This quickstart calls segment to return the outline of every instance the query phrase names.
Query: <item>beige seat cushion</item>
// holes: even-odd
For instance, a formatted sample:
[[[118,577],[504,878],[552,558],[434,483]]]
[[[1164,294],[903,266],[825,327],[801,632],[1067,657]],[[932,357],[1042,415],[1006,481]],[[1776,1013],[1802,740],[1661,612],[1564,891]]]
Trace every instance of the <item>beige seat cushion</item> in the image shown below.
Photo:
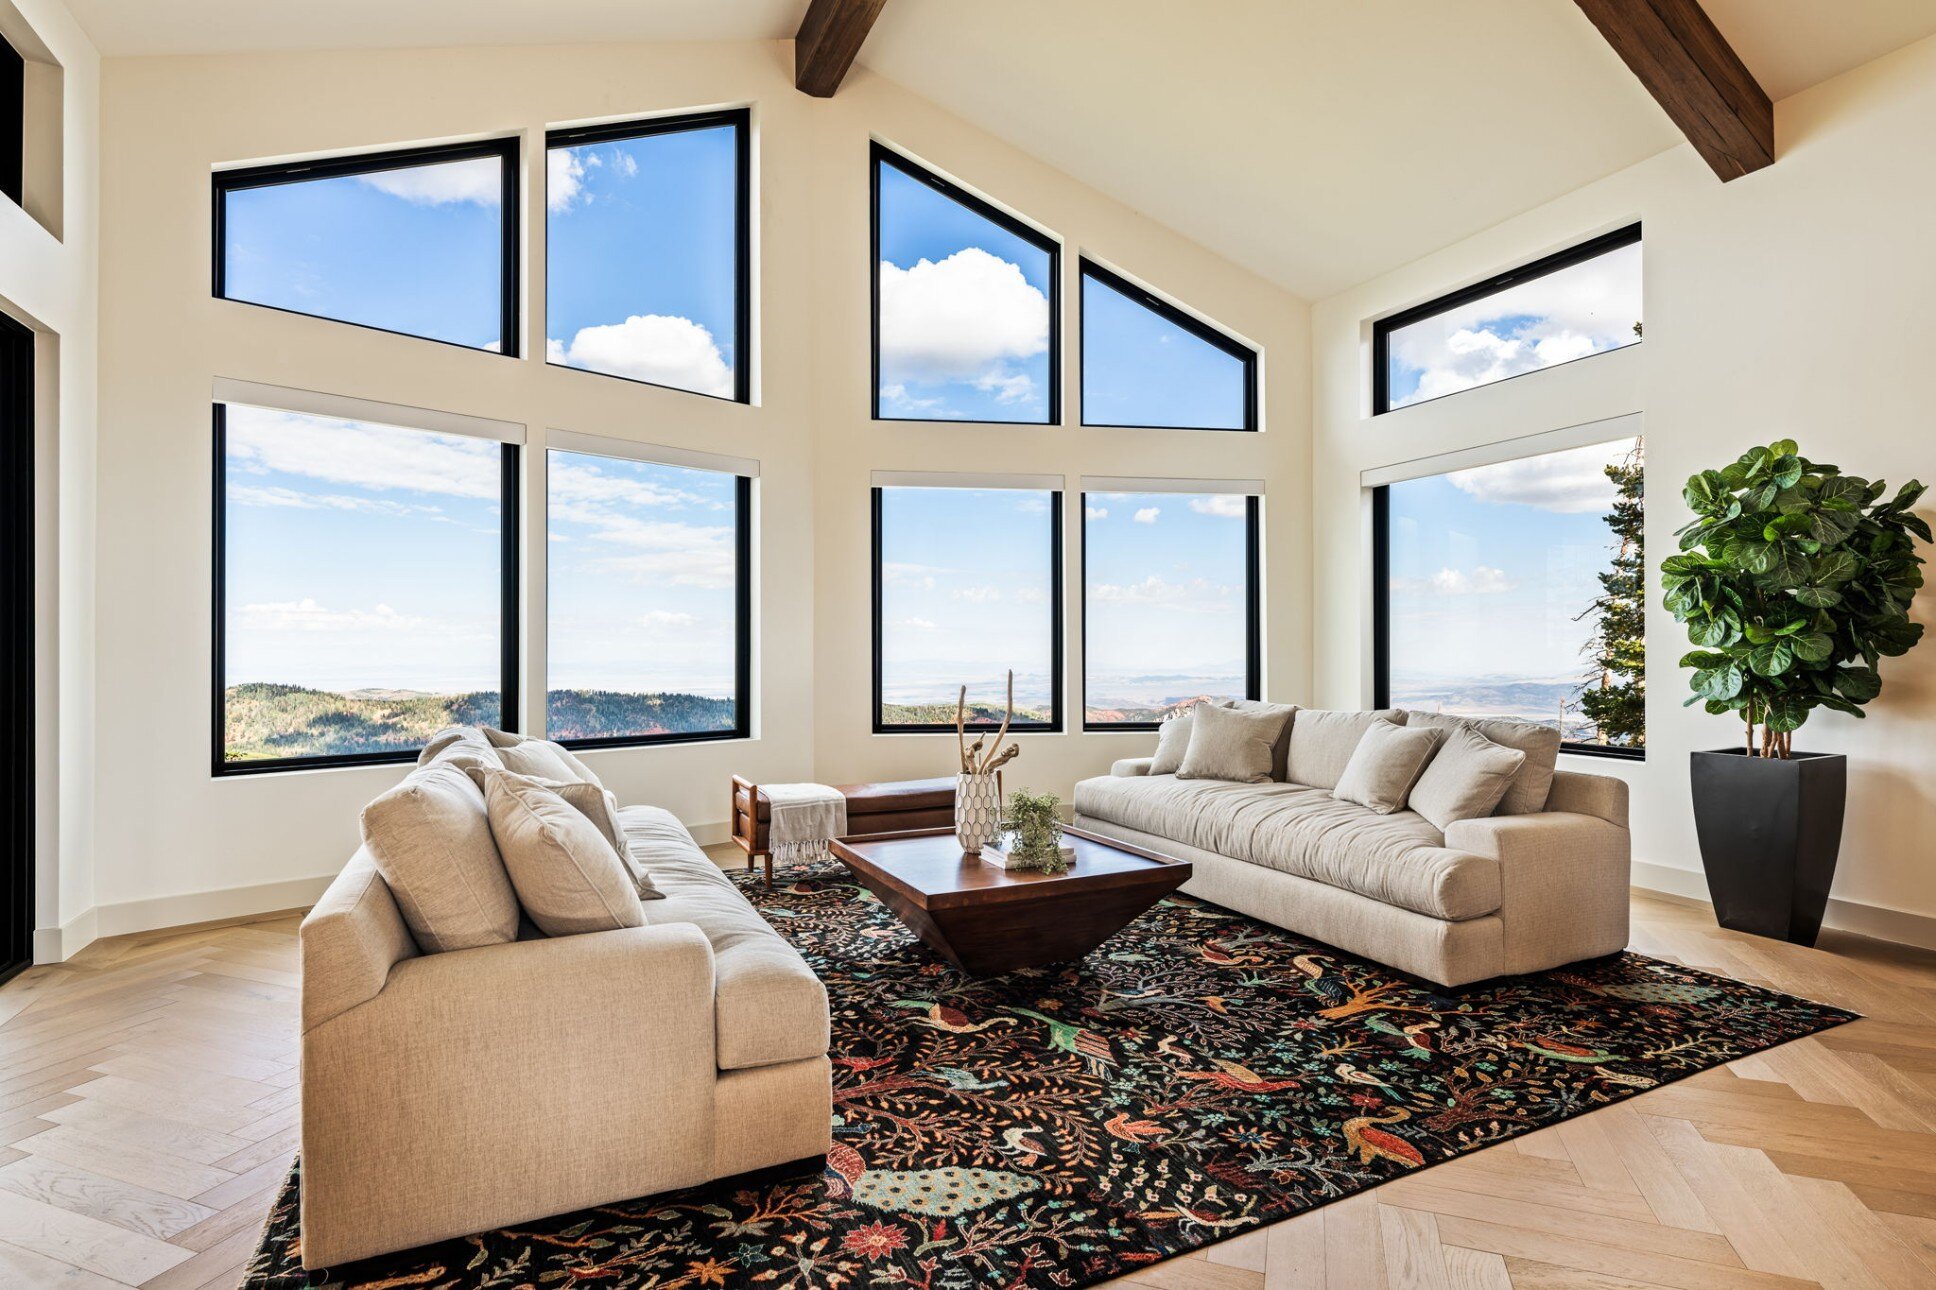
[[[1373,722],[1362,735],[1332,795],[1336,798],[1361,805],[1379,814],[1389,814],[1405,806],[1407,798],[1435,752],[1441,736],[1438,730],[1422,729],[1413,730],[1383,722]]]
[[[1276,704],[1255,700],[1241,699],[1229,701],[1226,706],[1238,711],[1283,713],[1286,719],[1284,727],[1275,744],[1271,774],[1271,779],[1282,782],[1288,778],[1288,761],[1290,741],[1293,737],[1297,705]]]
[[[483,733],[502,761],[505,768],[529,777],[556,780],[574,780],[603,785],[597,776],[579,759],[560,744],[527,735],[512,733],[485,727]]]
[[[1489,718],[1470,718],[1444,714],[1413,711],[1401,714],[1407,725],[1445,729],[1463,726],[1471,729],[1493,743],[1523,751],[1526,757],[1494,813],[1500,815],[1533,814],[1544,810],[1556,770],[1562,737],[1558,728],[1527,722]]]
[[[1180,779],[1212,779],[1249,783],[1270,782],[1277,744],[1292,716],[1286,709],[1240,711],[1234,708],[1202,706],[1197,710],[1188,745],[1176,774]]]
[[[1287,782],[1328,790],[1336,788],[1360,739],[1373,723],[1382,721],[1402,726],[1406,724],[1404,712],[1397,710],[1358,711],[1299,709],[1293,722],[1285,778]]]
[[[646,919],[629,869],[587,816],[536,779],[493,767],[474,771],[483,781],[491,828],[523,910],[544,934],[555,937],[642,926]]]
[[[1362,806],[1334,799],[1328,791],[1291,784],[1248,785],[1205,780],[1185,781],[1172,776],[1123,778],[1103,776],[1078,782],[1073,795],[1074,810],[1081,815],[1323,883],[1436,918],[1462,921],[1494,913],[1501,903],[1501,878],[1496,860],[1447,848],[1441,832],[1412,811],[1379,815]]]
[[[400,785],[367,804],[361,815],[362,837],[371,859],[389,887],[419,950],[434,953],[509,942],[516,937],[519,904],[493,835],[483,794],[462,770],[452,765],[433,764],[411,772]]]
[[[1491,816],[1526,758],[1524,751],[1492,743],[1470,727],[1457,727],[1445,732],[1444,741],[1410,792],[1408,807],[1443,831],[1456,821]]]
[[[829,1016],[826,989],[793,947],[758,914],[721,870],[699,848],[676,818],[658,807],[623,806],[619,814],[635,858],[643,864],[667,898],[645,907],[650,924],[691,923],[703,932],[713,947],[716,977],[715,1022],[718,1068],[735,1070],[818,1057],[829,1050]]]

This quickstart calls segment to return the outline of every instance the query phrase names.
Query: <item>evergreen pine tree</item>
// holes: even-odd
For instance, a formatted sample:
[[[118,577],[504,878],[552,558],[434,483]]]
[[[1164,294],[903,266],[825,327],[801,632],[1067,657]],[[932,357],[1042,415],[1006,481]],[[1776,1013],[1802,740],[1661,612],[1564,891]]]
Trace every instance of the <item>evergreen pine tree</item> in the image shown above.
[[[1637,441],[1631,453],[1604,470],[1617,489],[1616,501],[1605,519],[1619,543],[1608,570],[1598,575],[1602,590],[1583,617],[1591,617],[1595,630],[1589,648],[1592,664],[1580,696],[1581,711],[1596,725],[1598,743],[1642,748],[1645,742],[1645,571],[1643,537],[1644,511],[1644,444]]]

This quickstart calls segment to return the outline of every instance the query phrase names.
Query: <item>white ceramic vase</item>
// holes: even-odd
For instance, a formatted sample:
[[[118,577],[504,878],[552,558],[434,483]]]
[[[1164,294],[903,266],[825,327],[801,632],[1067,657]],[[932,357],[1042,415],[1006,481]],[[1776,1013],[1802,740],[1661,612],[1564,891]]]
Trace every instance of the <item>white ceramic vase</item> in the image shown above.
[[[996,835],[1001,813],[997,777],[993,774],[964,774],[957,775],[955,803],[955,827],[959,843],[965,853],[975,854]]]

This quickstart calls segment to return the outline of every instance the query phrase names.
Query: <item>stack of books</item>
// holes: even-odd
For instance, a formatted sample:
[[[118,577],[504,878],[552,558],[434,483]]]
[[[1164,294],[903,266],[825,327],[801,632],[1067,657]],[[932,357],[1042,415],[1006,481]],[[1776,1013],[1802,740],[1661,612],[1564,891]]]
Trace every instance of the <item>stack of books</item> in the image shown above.
[[[1033,867],[1030,863],[1021,859],[1009,848],[1017,842],[1013,833],[1001,833],[981,848],[980,857],[986,862],[998,865],[1006,869],[1020,869]],[[1075,849],[1065,842],[1058,848],[1065,862],[1074,863]]]

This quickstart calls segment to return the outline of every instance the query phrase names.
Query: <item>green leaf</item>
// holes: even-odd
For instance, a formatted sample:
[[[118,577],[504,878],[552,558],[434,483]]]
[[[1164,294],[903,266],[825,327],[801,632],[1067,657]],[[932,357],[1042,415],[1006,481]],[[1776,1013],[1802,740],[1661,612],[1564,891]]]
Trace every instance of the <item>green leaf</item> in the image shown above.
[[[1724,666],[1730,661],[1725,654],[1703,650],[1696,650],[1683,655],[1679,661],[1678,666],[1683,668],[1712,669]]]
[[[1790,587],[1811,581],[1811,563],[1807,556],[1786,543],[1772,549],[1774,553],[1765,572],[1766,576],[1780,585]]]
[[[1788,671],[1793,666],[1795,654],[1787,639],[1782,639],[1755,646],[1750,652],[1748,660],[1750,668],[1757,674],[1764,676],[1778,676]]]
[[[1688,479],[1683,492],[1684,499],[1689,507],[1697,512],[1717,510],[1721,500],[1729,491],[1721,475],[1714,471],[1704,471]]]
[[[1777,458],[1771,466],[1773,481],[1779,489],[1787,489],[1796,485],[1803,475],[1803,465],[1793,454],[1792,441],[1783,441],[1789,450]]]
[[[1826,661],[1833,653],[1833,639],[1827,633],[1811,632],[1793,637],[1790,644],[1796,658],[1802,662],[1815,663]]]
[[[1846,550],[1833,550],[1822,555],[1813,563],[1813,580],[1820,584],[1839,584],[1854,578],[1859,571],[1859,562],[1854,554]]]
[[[1826,608],[1839,604],[1842,598],[1838,592],[1825,588],[1809,586],[1795,588],[1793,593],[1798,603],[1815,608]]]
[[[1744,542],[1737,563],[1748,572],[1758,574],[1767,574],[1773,567],[1779,555],[1779,549],[1774,543]]]
[[[1713,648],[1729,645],[1737,638],[1737,628],[1731,619],[1723,615],[1714,615],[1691,626],[1689,630],[1690,642],[1698,646]]]
[[[1850,667],[1837,670],[1834,680],[1834,689],[1852,703],[1863,704],[1873,700],[1880,693],[1881,683],[1879,674],[1869,667]]]
[[[1697,695],[1711,701],[1720,701],[1729,699],[1740,693],[1746,679],[1739,665],[1731,664],[1697,671],[1692,679],[1691,683]]]

